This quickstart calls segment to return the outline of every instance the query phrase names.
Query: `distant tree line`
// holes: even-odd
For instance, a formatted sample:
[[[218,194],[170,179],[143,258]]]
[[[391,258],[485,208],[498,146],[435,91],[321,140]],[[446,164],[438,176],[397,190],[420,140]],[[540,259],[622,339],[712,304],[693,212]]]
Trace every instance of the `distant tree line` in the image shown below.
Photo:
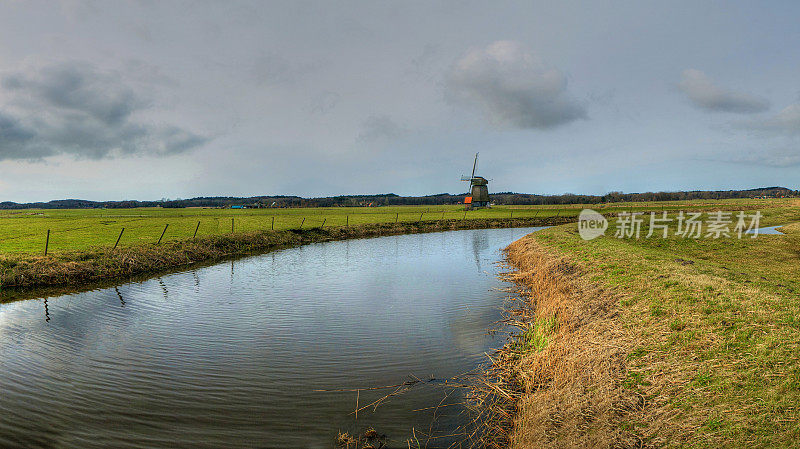
[[[151,201],[128,200],[99,202],[76,199],[55,200],[47,202],[26,203],[0,202],[0,209],[55,209],[160,207],[168,208],[207,207],[221,208],[235,206],[258,207],[340,207],[410,205],[449,205],[461,203],[466,195],[445,193],[423,196],[400,196],[391,193],[372,195],[350,195],[316,198],[305,198],[297,196],[212,197],[201,197],[186,199]],[[559,195],[542,195],[505,192],[491,194],[492,203],[502,205],[550,205],[656,201],[674,201],[700,199],[712,200],[716,199],[796,197],[800,196],[800,191],[779,187],[766,187],[746,190],[657,192],[633,193],[611,192],[604,195],[584,195],[567,193]]]
[[[783,187],[766,187],[746,190],[706,191],[651,192],[637,193],[610,192],[604,195],[584,195],[567,193],[560,195],[536,195],[507,192],[493,194],[492,199],[496,204],[535,205],[584,204],[591,204],[627,202],[680,201],[701,199],[706,200],[713,200],[747,198],[759,198],[764,197],[769,198],[796,197],[800,196],[800,191],[788,189]]]

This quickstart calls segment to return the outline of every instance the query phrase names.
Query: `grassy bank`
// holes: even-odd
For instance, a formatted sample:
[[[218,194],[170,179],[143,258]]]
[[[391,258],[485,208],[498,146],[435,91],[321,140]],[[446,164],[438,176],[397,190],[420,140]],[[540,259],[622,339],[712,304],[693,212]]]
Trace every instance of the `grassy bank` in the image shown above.
[[[296,229],[272,231],[271,230],[207,236],[158,244],[143,244],[115,249],[99,247],[82,251],[66,251],[46,256],[35,256],[27,254],[12,254],[0,255],[0,289],[10,289],[52,286],[78,286],[83,284],[175,269],[203,262],[317,242],[367,237],[464,229],[539,226],[565,223],[575,218],[550,216],[545,218],[445,220],[373,224],[365,224],[357,226]]]
[[[494,383],[506,393],[496,414],[497,433],[513,447],[795,447],[800,444],[800,280],[800,204],[784,204],[763,210],[762,226],[782,225],[786,235],[761,235],[756,238],[684,239],[677,237],[643,239],[605,237],[582,241],[574,224],[548,229],[522,239],[508,247],[508,260],[514,270],[507,275],[522,287],[517,306],[509,310],[509,319],[520,330],[498,354],[491,373]]]

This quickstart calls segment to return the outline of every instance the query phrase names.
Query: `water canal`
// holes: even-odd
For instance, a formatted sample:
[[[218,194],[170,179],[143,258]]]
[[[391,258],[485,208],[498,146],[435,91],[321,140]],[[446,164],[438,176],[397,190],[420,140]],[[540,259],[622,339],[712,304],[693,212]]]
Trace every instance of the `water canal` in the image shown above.
[[[0,304],[0,447],[51,447],[56,448],[151,447],[291,447],[332,448],[337,431],[355,431],[371,425],[391,438],[394,446],[405,447],[412,430],[447,435],[464,420],[457,391],[443,402],[432,428],[432,409],[449,391],[424,384],[376,408],[363,409],[355,420],[356,393],[316,391],[393,385],[411,378],[446,378],[463,373],[486,361],[484,353],[499,342],[486,332],[499,317],[504,294],[494,288],[504,286],[495,276],[501,248],[538,228],[454,231],[313,244],[87,292]],[[361,406],[381,397],[386,391],[365,391],[358,394]],[[454,438],[430,440],[428,447],[446,447]]]

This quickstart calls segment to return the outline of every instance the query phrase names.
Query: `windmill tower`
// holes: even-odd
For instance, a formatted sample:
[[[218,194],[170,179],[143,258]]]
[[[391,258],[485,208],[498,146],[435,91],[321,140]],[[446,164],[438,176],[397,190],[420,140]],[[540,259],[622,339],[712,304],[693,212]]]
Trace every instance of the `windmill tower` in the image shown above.
[[[461,181],[470,181],[470,191],[469,196],[465,197],[464,201],[467,211],[476,208],[489,207],[490,198],[488,192],[488,182],[485,178],[475,175],[476,166],[477,166],[478,153],[476,153],[471,177],[462,176]]]

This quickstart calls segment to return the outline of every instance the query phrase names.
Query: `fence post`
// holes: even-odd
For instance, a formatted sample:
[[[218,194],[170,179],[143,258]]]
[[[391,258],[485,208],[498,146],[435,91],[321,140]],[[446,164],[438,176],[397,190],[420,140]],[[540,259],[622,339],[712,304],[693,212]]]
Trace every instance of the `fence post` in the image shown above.
[[[558,209],[557,212],[557,214],[555,218],[559,218],[558,217],[560,214],[560,209]]]
[[[536,213],[535,213],[533,218],[536,218],[537,214],[538,216],[539,210],[538,208],[536,211]]]
[[[325,219],[324,217],[322,225],[321,224],[320,229],[322,229],[323,228],[326,221],[326,217]]]
[[[305,217],[303,217],[303,218],[300,225],[299,229],[302,229],[303,223],[304,225]]]
[[[444,220],[445,211],[442,211],[442,215],[441,220]]]
[[[48,228],[47,232],[45,249],[44,254],[46,256],[48,252],[49,243],[50,231]]]
[[[513,209],[510,213],[510,219],[514,220],[513,219]]]
[[[161,235],[157,243],[158,244],[160,244],[167,229],[169,224],[166,224],[164,230],[163,230]]]
[[[274,229],[275,216],[273,214],[271,225],[271,230],[275,230]]]
[[[422,212],[418,221],[419,222],[421,221],[424,214],[424,211],[423,214]]]
[[[114,249],[116,249],[119,243],[124,232],[125,228],[123,227],[113,248]]]
[[[232,216],[231,221],[231,232],[233,235],[234,231],[234,219]]]
[[[398,222],[399,214],[400,213],[396,213],[396,218],[395,223],[396,223]]]
[[[193,236],[193,240],[195,238],[197,233],[199,229],[200,223],[200,222],[199,220],[196,227],[196,231],[195,229]]]
[[[464,214],[462,218],[462,222],[466,217],[467,212],[465,209]]]
[[[346,227],[349,227],[349,215],[346,215]]]

